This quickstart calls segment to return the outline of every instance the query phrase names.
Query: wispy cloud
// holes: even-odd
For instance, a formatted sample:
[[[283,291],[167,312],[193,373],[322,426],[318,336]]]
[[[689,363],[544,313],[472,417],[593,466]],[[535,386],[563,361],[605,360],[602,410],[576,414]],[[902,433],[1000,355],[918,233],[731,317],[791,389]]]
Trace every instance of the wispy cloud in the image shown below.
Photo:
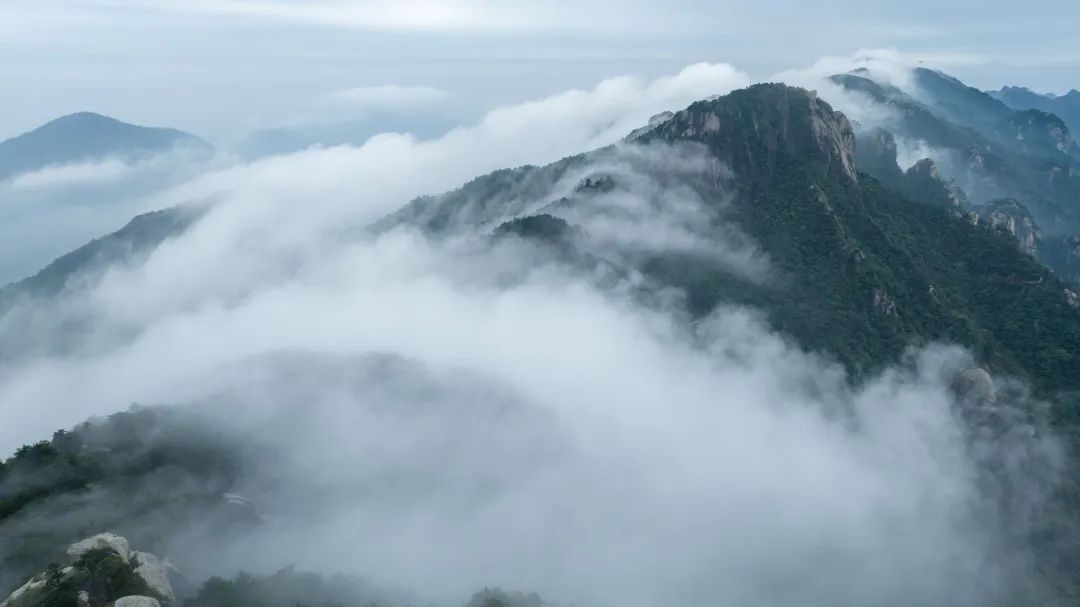
[[[408,106],[412,107],[434,103],[448,99],[449,95],[446,91],[428,86],[405,86],[389,84],[391,85],[364,86],[351,88],[332,93],[325,98],[328,102],[356,109],[366,110],[375,109],[392,109]]]
[[[18,175],[11,179],[10,188],[17,190],[26,190],[69,185],[110,183],[120,180],[132,170],[132,166],[120,159],[105,159],[65,165],[49,166],[36,171]]]
[[[497,4],[476,0],[313,0],[303,2],[284,0],[188,0],[180,2],[173,0],[97,0],[93,3],[102,8],[133,9],[160,11],[205,13],[243,17],[256,17],[339,27],[380,30],[449,30],[470,29],[481,30],[525,26],[530,23],[523,11],[508,4]]]

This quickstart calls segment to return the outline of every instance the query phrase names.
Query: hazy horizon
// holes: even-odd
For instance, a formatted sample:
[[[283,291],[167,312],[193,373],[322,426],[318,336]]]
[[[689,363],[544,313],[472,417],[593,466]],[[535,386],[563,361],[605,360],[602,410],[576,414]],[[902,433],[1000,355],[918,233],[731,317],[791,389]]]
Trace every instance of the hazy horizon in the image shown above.
[[[785,0],[748,5],[731,2],[612,2],[608,0],[545,3],[541,10],[525,2],[334,0],[301,3],[272,0],[175,1],[171,0],[41,0],[33,3],[0,1],[0,59],[6,65],[0,95],[21,100],[0,117],[0,139],[15,136],[61,115],[90,110],[136,124],[177,127],[221,144],[258,129],[325,124],[359,117],[386,102],[410,105],[459,123],[477,119],[490,109],[572,89],[585,89],[606,78],[630,74],[651,79],[696,62],[730,63],[757,81],[827,56],[847,57],[861,48],[893,48],[983,89],[1022,84],[1037,91],[1063,93],[1076,86],[1069,79],[1080,65],[1080,44],[1069,34],[1080,17],[1080,5],[1058,0],[1036,10],[1003,3],[952,2],[945,5],[921,0],[903,5],[873,6],[851,1],[810,6]],[[384,96],[347,93],[371,90],[397,93]]]

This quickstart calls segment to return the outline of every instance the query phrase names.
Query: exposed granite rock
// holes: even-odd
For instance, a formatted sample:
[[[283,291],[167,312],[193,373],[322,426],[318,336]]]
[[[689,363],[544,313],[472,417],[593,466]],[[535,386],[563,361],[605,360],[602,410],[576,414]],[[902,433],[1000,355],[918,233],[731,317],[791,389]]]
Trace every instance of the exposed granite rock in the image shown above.
[[[873,303],[874,308],[880,313],[891,316],[895,316],[897,312],[895,301],[884,289],[879,288],[874,290]]]
[[[805,161],[821,164],[831,173],[853,183],[858,182],[855,158],[856,140],[851,123],[842,113],[835,111],[814,92],[779,84],[759,84],[711,100],[698,102],[644,133],[638,140],[647,141],[653,138],[668,140],[690,140],[705,143],[717,158],[738,173],[748,173],[772,167],[781,154],[794,155]]]
[[[0,603],[0,607],[51,607],[58,601],[57,588],[69,588],[74,595],[67,595],[62,602],[83,607],[107,604],[122,607],[160,607],[159,601],[172,602],[175,597],[168,573],[176,570],[167,562],[161,561],[153,554],[131,550],[128,541],[123,537],[110,533],[102,533],[72,544],[66,552],[72,564],[62,568],[52,566],[35,576]],[[58,580],[64,584],[55,585]]]
[[[1041,233],[1030,213],[1021,203],[1012,199],[1001,199],[982,205],[978,210],[981,221],[986,224],[992,229],[1002,229],[1017,238],[1019,250],[1033,257],[1038,256]]]
[[[126,596],[115,601],[114,607],[161,607],[160,602],[155,598],[144,596]]]
[[[154,554],[136,551],[131,554],[131,563],[135,566],[134,572],[140,576],[150,589],[167,601],[175,600],[174,592],[169,580],[169,567],[167,563],[163,563]]]
[[[29,599],[37,591],[45,587],[46,581],[44,574],[41,574],[29,580],[22,586],[13,591],[9,597],[0,603],[0,607],[17,607],[23,604],[22,600]]]
[[[670,111],[665,111],[650,117],[647,125],[634,130],[625,139],[625,141],[631,141],[643,135],[657,126],[671,119],[674,115],[674,113]]]
[[[958,210],[966,207],[968,202],[964,191],[951,180],[944,177],[933,160],[926,158],[918,161],[904,173],[905,184],[902,189],[908,194],[924,202],[930,202]]]
[[[903,172],[898,163],[898,148],[894,135],[888,131],[878,128],[868,131],[862,131],[857,134],[856,161],[858,169],[888,184],[894,184],[903,178]]]
[[[88,552],[99,549],[107,549],[117,553],[125,563],[130,562],[131,553],[129,544],[126,538],[110,533],[102,533],[72,544],[67,550],[67,554],[73,562],[81,557]]]

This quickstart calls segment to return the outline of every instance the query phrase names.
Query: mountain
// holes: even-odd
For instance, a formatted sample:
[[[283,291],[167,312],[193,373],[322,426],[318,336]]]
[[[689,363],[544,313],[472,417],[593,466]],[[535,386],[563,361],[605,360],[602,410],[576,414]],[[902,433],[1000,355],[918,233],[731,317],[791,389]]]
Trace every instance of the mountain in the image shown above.
[[[1060,116],[1068,126],[1070,130],[1076,132],[1080,127],[1080,91],[1071,90],[1065,95],[1042,94],[1036,93],[1025,87],[1006,86],[997,91],[992,91],[988,94],[1012,108],[1019,110],[1036,110]]]
[[[942,117],[940,107],[956,113],[973,93],[963,91],[934,107],[859,75],[844,75],[838,81],[901,113],[892,130],[861,130],[812,91],[776,84],[755,85],[660,116],[621,143],[548,164],[495,171],[446,193],[418,198],[370,226],[375,234],[405,227],[432,240],[475,242],[493,260],[507,243],[528,249],[527,263],[554,260],[561,271],[577,272],[601,286],[630,284],[624,293],[649,309],[669,312],[693,328],[727,305],[754,309],[785,339],[843,367],[853,385],[906,358],[911,346],[939,340],[966,346],[993,375],[1026,380],[1037,395],[1051,400],[1050,415],[1074,455],[1080,439],[1080,300],[1068,283],[1023,250],[1044,237],[1035,221],[1059,213],[1063,222],[1076,220],[1075,210],[1038,180],[1037,151],[999,150],[998,139]],[[278,450],[235,441],[228,426],[189,409],[135,409],[22,448],[0,468],[0,529],[4,582],[13,587],[41,570],[61,547],[105,529],[84,530],[87,514],[157,554],[192,525],[219,542],[239,526],[263,523],[258,498],[234,492],[237,486],[259,491],[274,483]],[[92,285],[109,262],[134,261],[200,219],[167,213],[139,218],[125,229],[75,252],[0,298],[29,300],[35,326],[19,317],[2,327],[6,336],[35,337],[49,348],[69,349],[93,320],[50,305]],[[520,403],[495,399],[493,386],[461,388],[462,377],[425,377],[408,362],[380,359],[333,366],[334,373],[356,390],[370,390],[390,376],[416,393],[425,419],[450,414],[458,425],[484,423],[484,445],[505,430],[502,420],[522,414],[528,433],[550,428],[547,417],[524,413]],[[1049,508],[1065,508],[1064,515],[1036,515],[1033,563],[1056,585],[1001,604],[1046,604],[1041,593],[1076,593],[1079,548],[1072,530],[1077,492],[1070,484]],[[937,162],[918,162],[905,172],[895,161],[898,136],[925,138],[979,163],[960,176],[990,181],[983,190],[949,178]],[[270,578],[212,579],[193,593],[205,604],[246,604],[237,597],[285,596]],[[291,358],[271,370],[297,394],[259,394],[292,404],[316,402],[297,378],[307,377],[316,390],[336,383],[319,373],[306,373],[310,360]],[[961,415],[991,420],[973,429],[1004,445],[1005,413],[984,396]],[[360,495],[416,490],[396,462],[390,479],[361,479]],[[259,436],[274,434],[269,426],[300,427],[305,418],[333,414],[294,405],[279,419],[258,417]],[[435,440],[442,472],[478,465],[453,460],[455,442],[474,438],[465,432]],[[538,604],[530,596],[479,595],[477,605]],[[423,406],[431,393],[461,394],[449,412]],[[510,282],[525,273],[523,267],[484,266]],[[318,514],[320,492],[302,492],[304,512]],[[976,123],[1000,125],[991,103]],[[985,189],[1026,195],[982,199]],[[951,92],[954,82],[933,84]],[[196,403],[208,411],[221,403]],[[402,414],[395,406],[382,415]]]
[[[689,311],[701,317],[722,302],[736,302],[765,310],[774,328],[793,336],[802,346],[834,355],[859,377],[897,359],[912,341],[947,340],[969,346],[995,370],[1016,374],[1049,389],[1080,389],[1080,379],[1072,372],[1080,363],[1080,311],[1067,304],[1067,286],[1039,263],[1017,250],[1017,244],[940,205],[910,198],[919,191],[913,185],[906,196],[868,175],[859,173],[853,125],[811,92],[779,85],[757,85],[714,100],[697,103],[639,135],[633,144],[697,144],[735,174],[724,178],[722,173],[659,174],[666,187],[689,187],[714,211],[732,202],[724,220],[703,228],[707,237],[722,238],[722,222],[732,221],[766,252],[780,278],[764,283],[693,255],[639,255],[633,265],[662,286],[683,290]],[[631,181],[587,170],[618,151],[609,148],[542,167],[524,167],[483,177],[454,192],[418,200],[380,224],[381,229],[403,224],[420,225],[436,236],[498,225],[521,215],[541,213],[563,216],[573,226],[575,214],[611,194],[580,186],[572,195],[536,208],[521,206],[567,175],[581,173],[582,184],[604,180],[617,193],[632,189]],[[647,163],[633,167],[636,173],[657,174],[669,169]],[[918,169],[909,178],[919,181]]]
[[[1000,122],[1009,118],[1013,111],[1007,105],[978,89],[968,86],[956,78],[935,70],[920,67],[912,70],[914,83],[929,106],[951,122],[983,132],[993,131]]]
[[[132,158],[164,152],[181,147],[207,152],[213,149],[209,143],[195,136],[173,129],[136,126],[94,113],[84,112],[61,117],[22,135],[0,142],[0,181],[21,173],[37,171],[47,166],[67,164],[109,157]]]
[[[1080,231],[1080,174],[1075,166],[1080,154],[1068,128],[1059,117],[1036,110],[1012,110],[988,95],[941,74],[927,70],[916,70],[919,88],[908,92],[877,80],[866,70],[834,76],[833,81],[888,111],[888,117],[880,124],[859,128],[859,167],[907,196],[955,208],[956,213],[985,218],[997,200],[1011,200],[1016,213],[1012,221],[996,225],[1015,225],[1030,220],[1039,237],[1022,248],[1076,286],[1076,271],[1072,242]],[[914,175],[905,175],[896,167],[902,146],[933,157],[911,168],[924,174],[917,184]]]
[[[865,167],[852,125],[811,92],[779,85],[758,85],[715,100],[700,102],[648,128],[629,144],[638,147],[656,144],[698,146],[734,173],[727,176],[713,164],[713,174],[671,172],[670,166],[643,156],[632,160],[636,171],[691,190],[715,213],[731,199],[731,207],[710,226],[698,226],[705,238],[726,238],[725,225],[733,224],[766,252],[780,278],[769,281],[689,255],[659,255],[638,251],[618,263],[643,272],[661,286],[683,289],[689,311],[702,316],[724,300],[765,309],[774,327],[793,336],[804,347],[833,355],[859,377],[897,359],[911,341],[950,340],[970,347],[995,370],[1019,375],[1046,389],[1080,389],[1080,377],[1073,372],[1080,364],[1080,311],[1069,305],[1070,286],[1020,250],[1017,241],[1001,237],[996,228],[1010,225],[1000,204],[983,210],[988,224],[973,225],[969,215],[958,211],[958,193],[943,185],[935,191],[936,167],[920,164],[903,174],[886,151],[884,165],[893,164],[892,177],[876,178],[858,172]],[[522,167],[477,178],[459,190],[414,201],[374,225],[376,232],[406,224],[421,227],[434,236],[477,230],[491,231],[517,217],[546,213],[575,225],[593,205],[633,186],[628,180],[589,168],[610,161],[622,148],[615,146],[563,160],[545,167]],[[39,275],[0,291],[0,301],[41,294],[52,297],[96,259],[114,260],[119,251],[145,253],[195,220],[175,210],[138,219],[125,229],[58,260]],[[1005,165],[1017,155],[993,155],[995,148],[974,131],[949,124],[912,101],[863,78],[846,75],[839,80],[895,104],[911,104],[903,125],[907,134],[936,135],[935,145],[955,139],[987,149],[984,165]],[[581,172],[581,184],[568,196],[543,200],[557,181]],[[1053,254],[1075,264],[1065,235]],[[1012,198],[1012,208],[1041,209],[1028,199]],[[1032,221],[1032,234],[1047,231]],[[93,284],[92,276],[71,284]],[[1006,166],[997,175],[1013,173]]]

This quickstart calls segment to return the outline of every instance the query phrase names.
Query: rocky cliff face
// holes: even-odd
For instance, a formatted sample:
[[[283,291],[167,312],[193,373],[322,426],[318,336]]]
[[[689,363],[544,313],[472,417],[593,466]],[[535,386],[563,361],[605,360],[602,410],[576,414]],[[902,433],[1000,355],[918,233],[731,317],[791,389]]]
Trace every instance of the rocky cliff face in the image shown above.
[[[730,166],[737,174],[752,176],[775,166],[779,153],[797,156],[853,183],[858,182],[855,158],[855,135],[850,121],[841,113],[834,110],[810,91],[781,85],[763,84],[750,87],[713,100],[699,102],[680,112],[639,137],[638,142],[646,142],[656,138],[670,141],[689,140],[705,143],[716,158]]]
[[[990,202],[979,207],[977,211],[981,222],[987,225],[992,229],[999,229],[1007,232],[1017,239],[1018,247],[1022,252],[1033,257],[1039,256],[1040,250],[1041,233],[1031,215],[1025,207],[1017,201],[1012,199],[1003,199]]]
[[[904,181],[901,190],[905,193],[912,196],[917,200],[938,204],[954,211],[961,211],[967,207],[968,203],[966,193],[953,181],[943,176],[935,162],[927,158],[918,161],[904,173]]]

